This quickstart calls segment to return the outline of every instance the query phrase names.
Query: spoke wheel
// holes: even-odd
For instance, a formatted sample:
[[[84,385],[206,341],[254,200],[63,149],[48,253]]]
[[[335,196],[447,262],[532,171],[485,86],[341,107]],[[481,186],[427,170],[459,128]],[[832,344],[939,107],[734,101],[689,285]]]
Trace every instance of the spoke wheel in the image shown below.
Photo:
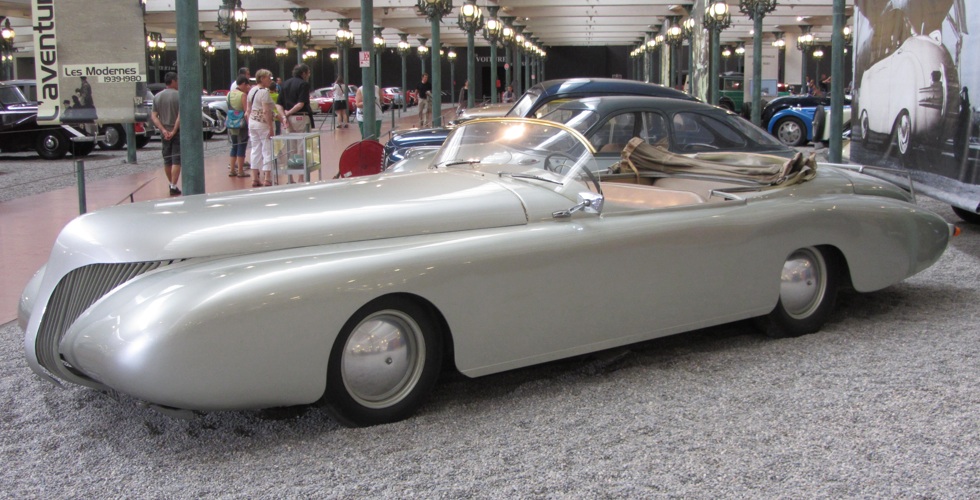
[[[776,126],[776,137],[782,143],[788,146],[800,146],[806,143],[806,136],[804,124],[799,119],[788,117],[779,121]]]
[[[335,341],[328,366],[327,387],[320,403],[335,420],[346,426],[367,426],[394,422],[406,418],[415,412],[431,390],[438,376],[442,356],[441,339],[429,312],[408,299],[386,297],[375,300],[361,308],[347,323]]]
[[[840,267],[834,254],[815,247],[809,247],[795,250],[784,262],[780,277],[780,290],[778,303],[774,309],[765,319],[762,324],[767,335],[774,337],[794,337],[818,331],[826,321],[833,309],[839,285]]]

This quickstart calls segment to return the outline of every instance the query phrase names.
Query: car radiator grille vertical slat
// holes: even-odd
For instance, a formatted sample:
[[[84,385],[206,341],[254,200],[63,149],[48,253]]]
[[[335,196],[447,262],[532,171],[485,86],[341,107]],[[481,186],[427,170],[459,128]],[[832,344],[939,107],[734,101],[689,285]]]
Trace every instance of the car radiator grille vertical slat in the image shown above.
[[[60,358],[58,346],[68,328],[89,307],[116,287],[142,274],[179,261],[168,260],[147,262],[116,264],[93,264],[73,270],[63,277],[52,293],[41,321],[36,339],[35,348],[39,363],[53,373],[61,373],[65,366]]]

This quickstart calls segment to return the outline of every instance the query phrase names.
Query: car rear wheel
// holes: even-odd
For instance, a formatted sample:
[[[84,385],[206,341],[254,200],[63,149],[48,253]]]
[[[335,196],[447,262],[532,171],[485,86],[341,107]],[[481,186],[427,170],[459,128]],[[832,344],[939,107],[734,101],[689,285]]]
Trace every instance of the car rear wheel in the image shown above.
[[[67,135],[59,127],[44,130],[39,133],[36,138],[35,149],[40,156],[45,159],[51,160],[64,158],[67,154],[69,150],[70,141]]]
[[[338,336],[331,351],[327,374],[327,387],[319,403],[336,421],[347,426],[367,426],[395,422],[413,415],[431,391],[438,377],[442,356],[441,336],[429,311],[404,297],[381,297],[360,308],[347,322]]]
[[[779,300],[773,311],[760,322],[766,334],[772,338],[794,337],[818,331],[826,321],[833,310],[839,286],[840,268],[835,253],[815,247],[805,247],[792,252],[784,263],[781,273]]]
[[[107,150],[119,150],[126,146],[126,136],[122,125],[113,124],[105,126],[103,133],[105,139],[98,142],[99,148]]]
[[[910,116],[907,110],[903,110],[896,119],[893,129],[893,136],[897,144],[899,153],[903,156],[907,156],[911,149],[911,139],[912,129]]]
[[[806,142],[805,126],[801,120],[793,117],[787,117],[778,121],[775,128],[777,139],[782,143],[788,146],[803,146]]]

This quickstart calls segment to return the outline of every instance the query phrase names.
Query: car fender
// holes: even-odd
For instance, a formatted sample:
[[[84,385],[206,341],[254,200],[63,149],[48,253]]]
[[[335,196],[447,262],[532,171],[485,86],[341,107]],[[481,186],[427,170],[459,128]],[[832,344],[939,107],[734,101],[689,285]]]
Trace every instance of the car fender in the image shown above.
[[[806,130],[806,138],[808,141],[813,139],[813,113],[807,113],[800,108],[796,107],[791,107],[779,111],[775,113],[770,121],[768,129],[770,134],[775,135],[775,128],[777,123],[782,119],[786,117],[794,117],[799,119],[804,123]]]

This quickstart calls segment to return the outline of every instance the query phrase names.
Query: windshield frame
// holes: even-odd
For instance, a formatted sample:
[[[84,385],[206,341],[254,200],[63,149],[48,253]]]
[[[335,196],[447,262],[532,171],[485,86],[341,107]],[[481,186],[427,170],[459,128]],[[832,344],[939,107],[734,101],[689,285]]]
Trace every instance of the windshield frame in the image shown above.
[[[484,174],[493,173],[501,177],[508,177],[531,183],[556,192],[574,201],[581,192],[591,190],[588,182],[594,182],[596,192],[601,193],[596,172],[595,148],[580,132],[563,124],[540,119],[509,117],[491,117],[471,120],[455,128],[431,161],[429,169],[470,169]],[[516,136],[507,126],[522,128]],[[564,141],[573,140],[574,145]],[[486,128],[489,123],[495,127]]]

